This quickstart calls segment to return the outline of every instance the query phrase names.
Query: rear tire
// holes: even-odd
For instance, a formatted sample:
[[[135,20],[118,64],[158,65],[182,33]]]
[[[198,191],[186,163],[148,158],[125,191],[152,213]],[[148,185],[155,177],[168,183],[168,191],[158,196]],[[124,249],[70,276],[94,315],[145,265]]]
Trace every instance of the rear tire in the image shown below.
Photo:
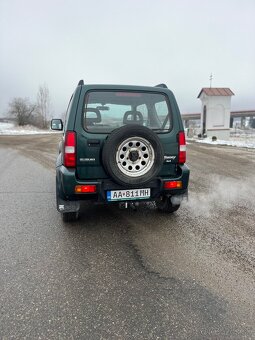
[[[68,212],[64,213],[61,213],[62,218],[63,222],[73,222],[78,220],[79,218],[79,212]]]
[[[171,201],[171,198],[166,196],[164,196],[155,201],[157,207],[159,211],[166,213],[174,213],[176,211],[180,208],[180,204],[176,205],[173,205]]]

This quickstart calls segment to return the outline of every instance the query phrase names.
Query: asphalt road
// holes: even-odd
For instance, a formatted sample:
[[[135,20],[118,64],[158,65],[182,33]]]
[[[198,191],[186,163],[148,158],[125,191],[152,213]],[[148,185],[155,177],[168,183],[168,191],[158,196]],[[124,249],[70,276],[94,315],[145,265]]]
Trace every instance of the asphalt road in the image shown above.
[[[101,206],[85,205],[79,222],[68,225],[63,223],[55,207],[55,184],[54,165],[59,135],[39,136],[0,136],[0,335],[0,339],[255,339],[255,198],[255,151],[228,147],[214,147],[195,144],[188,144],[188,164],[191,170],[190,199],[172,216],[160,214],[152,204],[143,204],[136,210],[121,210],[116,206]]]

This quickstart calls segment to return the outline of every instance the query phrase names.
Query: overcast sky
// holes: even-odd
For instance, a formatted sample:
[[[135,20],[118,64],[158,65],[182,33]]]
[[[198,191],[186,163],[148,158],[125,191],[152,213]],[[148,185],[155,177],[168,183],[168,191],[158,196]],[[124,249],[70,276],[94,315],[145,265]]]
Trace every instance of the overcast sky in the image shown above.
[[[154,85],[164,82],[174,93],[182,112],[200,112],[200,102],[196,97],[202,87],[209,87],[209,79],[211,71],[213,75],[212,87],[230,87],[235,94],[232,100],[232,110],[243,109],[255,109],[255,0],[97,0],[0,0],[0,115],[7,111],[9,101],[14,97],[28,97],[35,101],[39,84],[47,84],[51,95],[53,115],[57,117],[65,110],[71,95],[79,80],[83,78],[86,83],[106,83],[148,85]]]

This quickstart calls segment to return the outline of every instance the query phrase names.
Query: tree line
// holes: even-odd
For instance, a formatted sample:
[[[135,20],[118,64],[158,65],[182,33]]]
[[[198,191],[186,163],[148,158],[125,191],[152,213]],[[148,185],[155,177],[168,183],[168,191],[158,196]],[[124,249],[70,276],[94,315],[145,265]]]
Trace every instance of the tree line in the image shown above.
[[[15,117],[18,125],[21,126],[30,124],[42,129],[48,128],[49,124],[50,108],[51,103],[49,91],[47,85],[40,85],[38,90],[36,102],[32,102],[27,98],[16,97],[12,99],[9,103],[9,114]]]

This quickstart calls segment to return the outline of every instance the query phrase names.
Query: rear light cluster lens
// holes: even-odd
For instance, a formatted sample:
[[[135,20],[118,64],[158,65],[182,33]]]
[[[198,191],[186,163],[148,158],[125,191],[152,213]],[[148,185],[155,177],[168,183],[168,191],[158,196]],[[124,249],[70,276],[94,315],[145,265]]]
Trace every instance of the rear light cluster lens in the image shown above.
[[[186,161],[186,143],[185,134],[182,130],[180,133],[179,131],[178,140],[179,147],[178,156],[178,163],[181,164],[185,163]]]
[[[67,167],[72,167],[70,168],[76,167],[76,133],[72,131],[67,131],[65,136],[64,151],[64,165]]]
[[[164,182],[164,189],[181,189],[182,187],[182,181],[168,181]]]
[[[76,185],[75,188],[75,193],[96,193],[97,190],[96,185]]]

